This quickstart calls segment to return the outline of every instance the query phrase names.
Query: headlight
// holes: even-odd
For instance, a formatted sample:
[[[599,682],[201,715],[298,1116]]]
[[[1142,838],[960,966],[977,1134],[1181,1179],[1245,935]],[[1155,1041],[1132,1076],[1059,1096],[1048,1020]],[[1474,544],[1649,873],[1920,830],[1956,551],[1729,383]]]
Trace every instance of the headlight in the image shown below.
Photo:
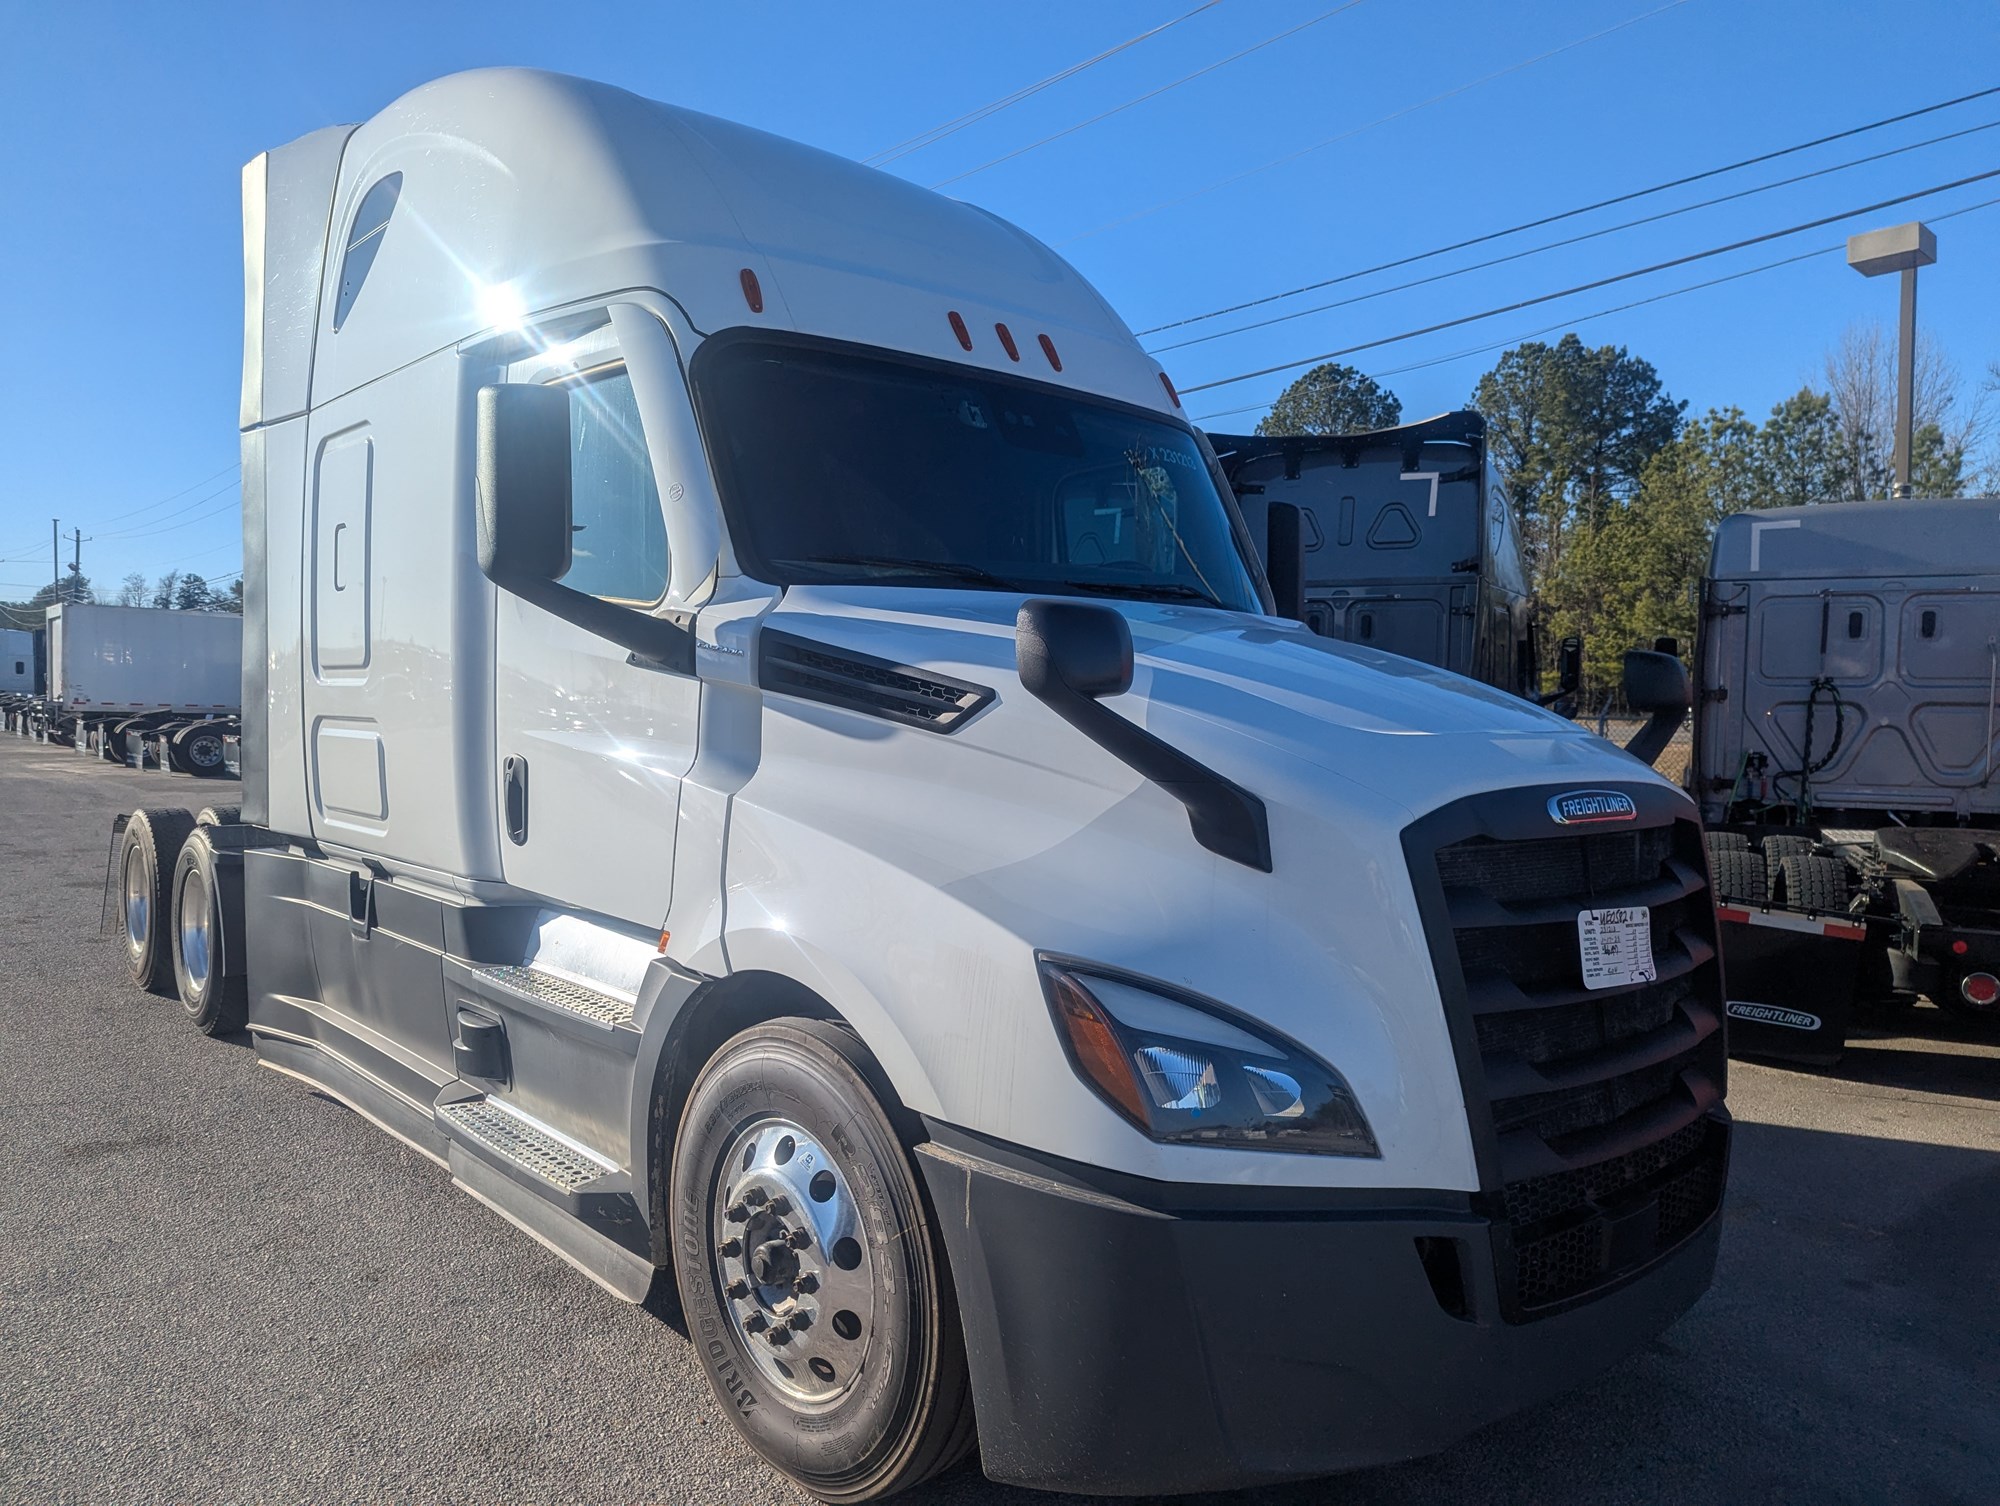
[[[1091,970],[1087,965],[1041,958],[1044,993],[1073,1066],[1083,1080],[1123,1116],[1156,1141],[1368,1157],[1380,1156],[1378,1145],[1350,1087],[1338,1072],[1290,1041],[1217,1005],[1152,984]]]

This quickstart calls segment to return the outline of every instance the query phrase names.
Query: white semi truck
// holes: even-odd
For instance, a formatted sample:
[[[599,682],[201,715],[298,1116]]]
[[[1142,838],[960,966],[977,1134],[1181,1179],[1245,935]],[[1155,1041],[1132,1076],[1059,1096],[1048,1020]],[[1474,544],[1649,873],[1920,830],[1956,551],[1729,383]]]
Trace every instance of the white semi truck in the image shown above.
[[[1281,619],[1235,502],[1162,373],[1092,287],[1040,243],[984,211],[760,132],[586,82],[511,69],[459,75],[255,159],[246,170],[244,787],[240,819],[151,809],[128,818],[119,873],[134,977],[175,988],[198,1027],[250,1030],[262,1061],[316,1084],[448,1166],[460,1186],[628,1301],[671,1280],[721,1409],[772,1465],[834,1502],[885,1497],[978,1450],[993,1478],[1073,1491],[1180,1492],[1319,1474],[1427,1452],[1585,1378],[1652,1340],[1710,1284],[1729,1146],[1720,982],[1697,812],[1642,764],[1508,694]],[[1297,513],[1274,507],[1273,572],[1297,581]]]

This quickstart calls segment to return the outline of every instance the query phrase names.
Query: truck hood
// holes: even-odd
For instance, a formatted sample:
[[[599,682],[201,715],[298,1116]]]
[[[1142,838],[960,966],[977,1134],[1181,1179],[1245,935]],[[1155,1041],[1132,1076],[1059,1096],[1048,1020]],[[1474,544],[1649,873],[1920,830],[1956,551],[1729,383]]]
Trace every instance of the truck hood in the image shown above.
[[[1254,790],[1258,765],[1276,755],[1313,765],[1415,813],[1469,789],[1574,777],[1656,778],[1643,764],[1574,724],[1491,687],[1400,656],[1325,639],[1294,623],[1206,608],[1092,598],[1121,612],[1131,625],[1136,661],[1132,690],[1105,703]],[[1015,671],[1014,621],[1024,596],[982,591],[815,587],[791,589],[768,621],[784,630],[992,686],[1002,704],[1027,699]],[[1012,755],[1055,765],[1068,762],[1058,748],[1015,748]]]

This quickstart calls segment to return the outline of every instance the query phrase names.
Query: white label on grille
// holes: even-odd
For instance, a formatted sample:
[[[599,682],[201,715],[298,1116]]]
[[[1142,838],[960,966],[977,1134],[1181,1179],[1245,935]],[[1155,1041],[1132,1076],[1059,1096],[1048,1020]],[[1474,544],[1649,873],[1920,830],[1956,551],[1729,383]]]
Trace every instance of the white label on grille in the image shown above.
[[[1647,906],[1582,910],[1577,917],[1583,979],[1587,989],[1596,990],[1654,981],[1658,974],[1652,953],[1650,912]]]

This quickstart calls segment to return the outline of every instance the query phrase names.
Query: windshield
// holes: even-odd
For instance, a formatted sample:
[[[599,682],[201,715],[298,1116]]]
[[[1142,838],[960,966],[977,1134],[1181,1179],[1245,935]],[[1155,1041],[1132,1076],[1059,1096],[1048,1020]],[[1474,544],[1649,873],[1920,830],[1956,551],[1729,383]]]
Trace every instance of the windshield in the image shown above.
[[[1190,430],[1098,401],[960,369],[795,345],[744,342],[716,348],[696,369],[703,421],[738,555],[751,573],[775,583],[948,584],[978,589],[1118,596],[1262,611],[1206,462]]]

